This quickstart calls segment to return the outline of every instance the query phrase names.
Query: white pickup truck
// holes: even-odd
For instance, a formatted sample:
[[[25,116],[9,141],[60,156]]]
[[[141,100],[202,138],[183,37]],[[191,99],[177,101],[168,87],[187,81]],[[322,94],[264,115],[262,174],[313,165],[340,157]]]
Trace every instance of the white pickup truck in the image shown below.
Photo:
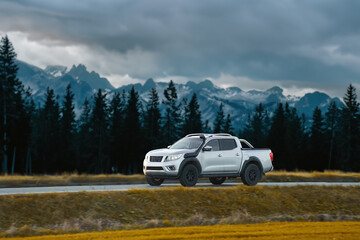
[[[211,183],[218,185],[222,184],[227,178],[241,177],[244,184],[249,185],[256,185],[262,178],[266,172],[273,170],[273,154],[270,149],[256,149],[247,141],[228,134],[190,134],[179,140],[168,148],[153,150],[146,154],[143,164],[143,171],[149,184],[153,186],[158,186],[162,184],[165,179],[178,179],[183,186],[195,186],[199,177],[208,177]]]

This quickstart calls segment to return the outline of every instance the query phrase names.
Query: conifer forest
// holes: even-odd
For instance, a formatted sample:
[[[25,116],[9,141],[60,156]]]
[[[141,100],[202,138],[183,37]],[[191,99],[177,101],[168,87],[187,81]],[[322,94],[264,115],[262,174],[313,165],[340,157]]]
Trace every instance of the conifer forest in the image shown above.
[[[274,167],[278,170],[315,170],[336,169],[346,171],[360,171],[360,119],[359,104],[354,85],[344,86],[343,106],[338,106],[333,101],[324,113],[318,108],[314,109],[312,119],[307,119],[286,103],[278,103],[274,112],[269,112],[260,103],[249,116],[245,127],[239,130],[231,123],[231,113],[225,112],[222,105],[219,106],[214,123],[203,119],[195,92],[190,99],[179,99],[174,84],[171,80],[164,92],[157,92],[155,88],[148,92],[149,100],[145,104],[139,101],[139,96],[134,88],[127,92],[110,94],[100,88],[91,98],[84,100],[80,114],[75,114],[74,94],[69,84],[65,96],[60,96],[48,87],[43,104],[35,104],[31,89],[26,89],[17,76],[18,67],[15,60],[17,55],[7,35],[1,39],[0,50],[0,150],[1,173],[6,174],[51,174],[67,172],[90,173],[114,173],[133,174],[142,172],[142,163],[145,153],[152,149],[165,147],[189,133],[230,133],[247,140],[258,148],[271,148],[274,154]],[[164,96],[165,101],[160,101],[160,94]]]

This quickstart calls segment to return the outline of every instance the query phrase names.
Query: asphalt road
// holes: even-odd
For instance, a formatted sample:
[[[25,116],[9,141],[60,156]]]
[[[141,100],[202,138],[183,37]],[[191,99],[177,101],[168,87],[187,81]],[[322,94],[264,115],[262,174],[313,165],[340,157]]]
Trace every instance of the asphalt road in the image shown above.
[[[65,186],[43,187],[33,187],[11,188],[0,188],[0,195],[24,194],[41,193],[56,193],[75,192],[79,192],[86,191],[84,192],[105,191],[125,191],[133,189],[160,189],[164,187],[174,187],[181,186],[180,184],[172,183],[165,184],[158,187],[154,187],[147,184],[138,184],[116,185],[110,185],[76,186]],[[260,183],[257,185],[264,186],[290,186],[303,185],[338,186],[360,186],[360,182],[268,182],[266,183]],[[206,187],[211,187],[215,188],[224,187],[234,187],[243,183],[225,183],[220,186],[215,186],[210,183],[198,183],[195,187],[199,188]]]

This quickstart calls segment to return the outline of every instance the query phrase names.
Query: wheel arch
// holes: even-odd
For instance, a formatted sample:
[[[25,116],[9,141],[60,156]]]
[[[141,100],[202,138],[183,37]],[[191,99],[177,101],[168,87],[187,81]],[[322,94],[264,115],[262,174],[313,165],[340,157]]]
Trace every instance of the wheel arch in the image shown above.
[[[245,170],[249,164],[253,163],[253,164],[257,165],[262,175],[264,173],[262,164],[260,160],[258,160],[260,159],[254,156],[252,156],[247,160],[245,161],[241,170],[240,175],[241,177],[244,174]]]
[[[180,176],[183,170],[186,165],[191,164],[195,165],[196,169],[197,168],[199,176],[200,175],[202,170],[201,165],[198,159],[194,157],[192,158],[185,158],[180,165],[178,174],[178,178]]]

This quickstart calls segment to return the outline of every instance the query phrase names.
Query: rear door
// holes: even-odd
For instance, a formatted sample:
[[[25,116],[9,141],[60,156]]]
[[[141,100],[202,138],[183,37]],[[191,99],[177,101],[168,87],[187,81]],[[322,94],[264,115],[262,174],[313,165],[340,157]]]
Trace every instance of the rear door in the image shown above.
[[[221,154],[220,158],[223,165],[223,168],[224,172],[234,173],[239,172],[240,167],[241,163],[241,150],[238,142],[234,141],[236,140],[232,138],[225,138],[223,139],[219,139],[220,148]]]

